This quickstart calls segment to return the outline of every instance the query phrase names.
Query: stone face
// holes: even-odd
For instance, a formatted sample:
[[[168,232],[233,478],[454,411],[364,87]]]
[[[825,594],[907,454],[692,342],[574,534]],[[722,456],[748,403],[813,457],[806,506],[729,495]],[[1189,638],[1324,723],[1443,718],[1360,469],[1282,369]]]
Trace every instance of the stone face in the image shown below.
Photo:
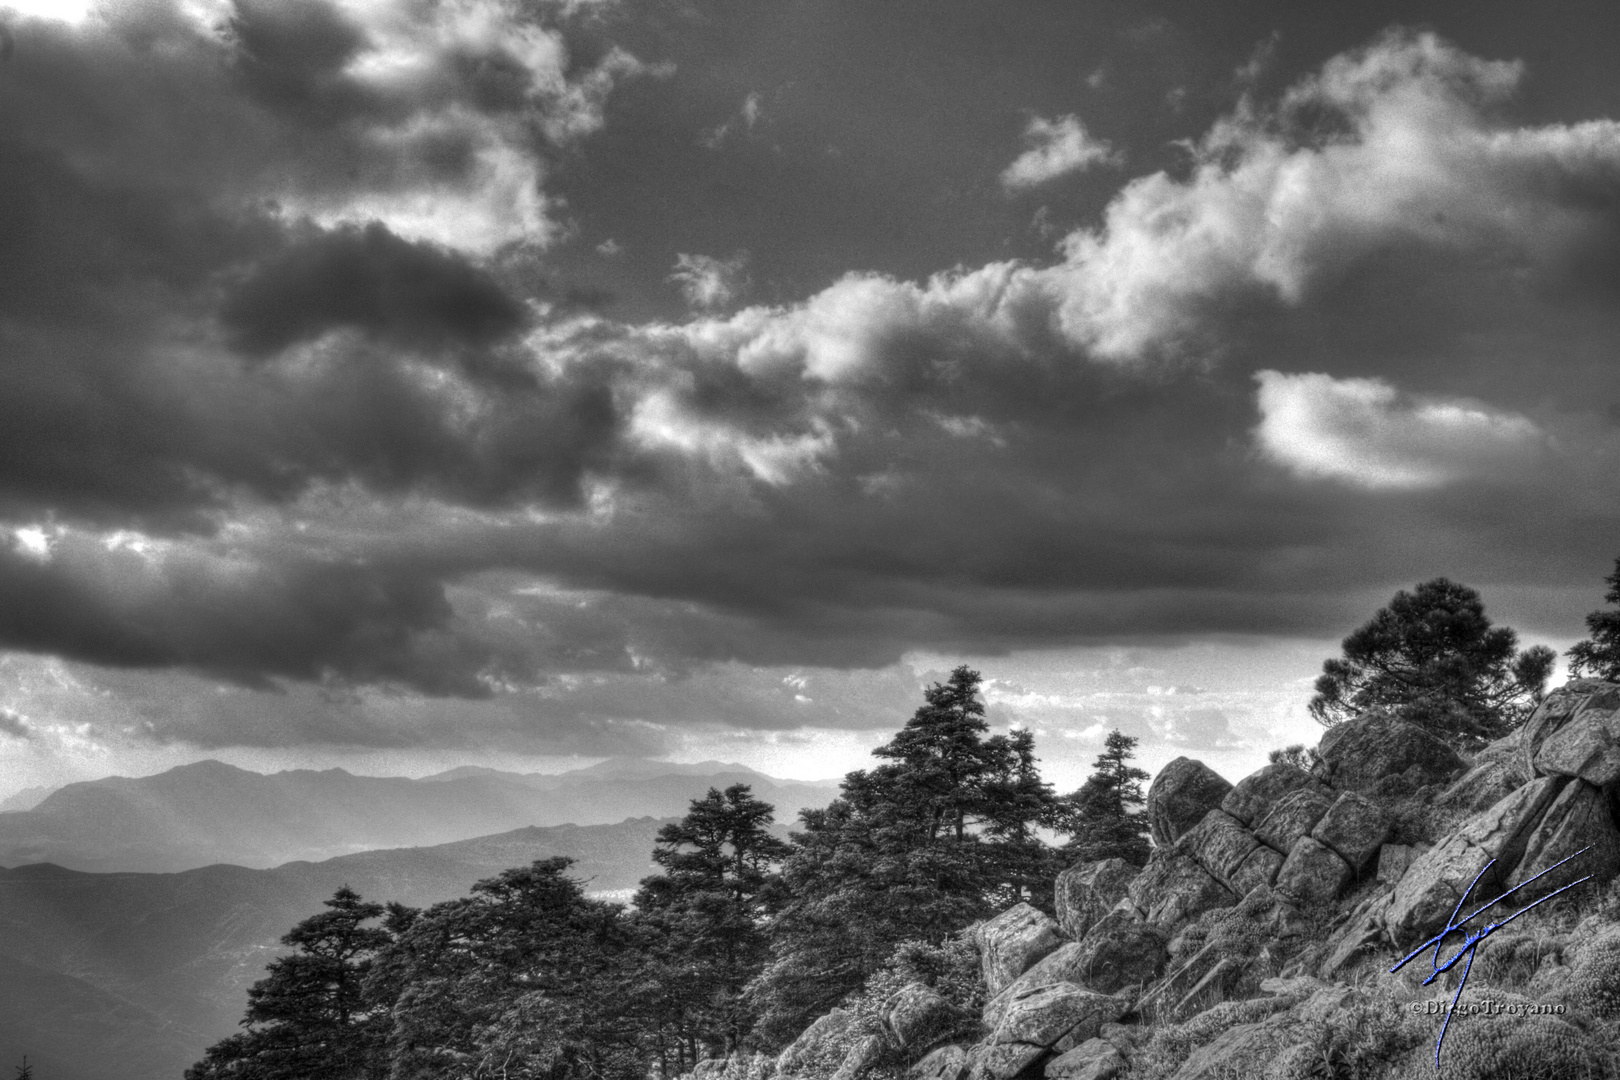
[[[824,1045],[839,1038],[849,1026],[853,1018],[849,1012],[841,1008],[835,1008],[811,1023],[777,1058],[776,1069],[778,1075],[788,1076],[801,1072],[810,1061],[819,1056]]]
[[[1234,818],[1218,809],[1208,811],[1203,819],[1178,842],[1205,870],[1240,896],[1242,891],[1232,885],[1232,875],[1259,845],[1259,841]]]
[[[932,989],[920,983],[912,983],[903,988],[888,1003],[883,1012],[883,1021],[900,1046],[927,1046],[937,1041],[954,1027],[961,1016],[960,1011]]]
[[[1201,762],[1181,756],[1167,764],[1152,781],[1146,799],[1146,810],[1154,843],[1161,847],[1170,845],[1201,821],[1210,810],[1218,808],[1227,794],[1232,790],[1232,785]]]
[[[1393,887],[1400,880],[1419,853],[1417,849],[1409,845],[1393,844],[1385,844],[1380,847],[1376,873],[1377,881]]]
[[[1333,805],[1334,799],[1330,793],[1318,787],[1305,787],[1286,794],[1266,813],[1254,827],[1254,835],[1269,847],[1281,853],[1289,853],[1299,840],[1307,836]]]
[[[1498,863],[1474,891],[1486,901],[1501,892],[1496,887],[1521,859],[1531,832],[1566,783],[1564,777],[1542,777],[1524,786],[1486,810],[1474,815],[1413,861],[1396,886],[1387,924],[1398,945],[1409,946],[1442,929],[1475,879],[1492,859]]]
[[[1144,913],[1147,923],[1168,929],[1205,911],[1236,904],[1238,897],[1207,872],[1192,856],[1177,846],[1156,849],[1145,868],[1131,883],[1127,895],[1136,908]]]
[[[979,927],[976,936],[980,948],[984,981],[990,995],[998,993],[1061,943],[1057,925],[1051,918],[1025,902],[1006,910]]]
[[[1113,993],[1128,986],[1145,983],[1157,977],[1166,964],[1168,956],[1165,938],[1161,932],[1149,924],[1120,915],[1110,915],[1097,925],[1084,941],[1079,943],[1073,961],[1074,982],[1102,993]]]
[[[1129,1009],[1129,1002],[1070,984],[1056,984],[1032,989],[1011,1000],[989,1041],[996,1044],[1026,1044],[1042,1049],[1050,1048],[1066,1036],[1082,1041],[1096,1036],[1101,1025],[1116,1021]]]
[[[1361,794],[1347,791],[1333,805],[1311,831],[1310,836],[1326,845],[1342,858],[1359,874],[1377,854],[1390,832],[1393,823],[1381,808]]]
[[[1534,763],[1545,742],[1573,720],[1577,714],[1589,708],[1608,712],[1620,707],[1620,684],[1598,679],[1580,679],[1571,681],[1548,695],[1518,732],[1518,746],[1523,770],[1541,775]]]
[[[1437,798],[1433,804],[1435,810],[1441,814],[1460,819],[1486,809],[1533,779],[1535,774],[1525,765],[1515,745],[1510,755],[1499,755],[1487,760],[1476,760],[1476,764]]]
[[[1101,1038],[1091,1038],[1045,1064],[1044,1075],[1049,1080],[1111,1080],[1125,1070],[1125,1061],[1113,1044]]]
[[[1533,758],[1533,768],[1540,775],[1554,774],[1577,777],[1597,786],[1609,785],[1620,779],[1620,684],[1605,684],[1613,690],[1587,694],[1566,722],[1545,736]]]
[[[969,1067],[969,1053],[963,1046],[947,1045],[930,1052],[908,1070],[905,1075],[907,1080],[964,1080]]]
[[[1072,940],[1079,940],[1124,897],[1131,881],[1140,870],[1120,857],[1075,865],[1059,874],[1055,886],[1055,908],[1060,931]]]
[[[832,1075],[831,1080],[853,1080],[868,1069],[882,1053],[884,1044],[882,1037],[877,1035],[869,1035],[859,1040],[851,1047],[838,1068]]]
[[[1283,762],[1267,766],[1241,780],[1223,800],[1220,808],[1243,825],[1251,827],[1268,813],[1284,796],[1302,788],[1321,788],[1320,783],[1303,770]]]
[[[1228,883],[1233,892],[1241,896],[1246,895],[1256,887],[1273,885],[1285,859],[1284,855],[1262,844],[1257,846],[1232,875]]]
[[[1348,863],[1324,844],[1306,836],[1295,844],[1279,872],[1275,885],[1276,892],[1302,903],[1324,903],[1336,897],[1355,875]]]
[[[1422,729],[1382,711],[1374,710],[1330,727],[1319,744],[1320,778],[1339,790],[1370,791],[1387,777],[1406,776],[1414,784],[1447,783],[1466,769],[1466,763],[1444,741]]]
[[[1553,802],[1526,841],[1524,854],[1508,879],[1510,884],[1521,884],[1586,848],[1582,854],[1521,890],[1515,897],[1523,897],[1518,906],[1587,875],[1594,877],[1593,885],[1601,886],[1620,873],[1620,839],[1603,791],[1581,779],[1568,784]]]

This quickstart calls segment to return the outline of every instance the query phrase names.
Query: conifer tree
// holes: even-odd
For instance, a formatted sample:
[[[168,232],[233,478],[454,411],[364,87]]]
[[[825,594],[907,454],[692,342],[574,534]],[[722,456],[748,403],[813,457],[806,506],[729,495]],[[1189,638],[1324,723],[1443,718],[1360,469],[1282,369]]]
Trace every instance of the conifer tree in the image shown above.
[[[1106,737],[1104,750],[1095,761],[1093,773],[1078,790],[1068,796],[1069,808],[1065,829],[1072,837],[1065,851],[1072,861],[1084,862],[1117,857],[1137,866],[1145,865],[1151,850],[1148,840],[1149,826],[1144,810],[1145,804],[1142,784],[1151,774],[1130,764],[1138,740],[1114,729]]]
[[[660,1063],[666,1073],[688,1071],[703,1050],[719,1055],[735,1049],[754,1022],[742,989],[761,969],[770,952],[761,923],[771,906],[777,878],[773,867],[788,855],[790,846],[769,832],[774,808],[754,797],[748,785],[737,784],[692,801],[687,816],[660,829],[653,858],[666,872],[644,880],[634,900],[647,965],[642,974],[642,1006],[654,1026]]]
[[[1574,645],[1567,654],[1570,660],[1570,674],[1574,677],[1590,677],[1620,681],[1620,559],[1616,559],[1615,571],[1604,580],[1610,586],[1605,595],[1605,602],[1616,607],[1612,610],[1591,612],[1586,618],[1589,638]]]
[[[385,914],[384,906],[365,901],[345,885],[324,903],[328,910],[302,921],[280,940],[298,951],[269,963],[266,977],[249,989],[244,1031],[209,1047],[203,1060],[186,1071],[186,1080],[218,1080],[227,1076],[249,1080],[298,1080],[315,1075],[332,1080],[353,1080],[380,1075],[383,1016],[364,998],[364,984],[374,955],[392,940],[387,929],[365,925]]]
[[[14,1080],[33,1080],[33,1076],[32,1069],[28,1062],[26,1055],[24,1055],[21,1065],[15,1067],[16,1076]]]

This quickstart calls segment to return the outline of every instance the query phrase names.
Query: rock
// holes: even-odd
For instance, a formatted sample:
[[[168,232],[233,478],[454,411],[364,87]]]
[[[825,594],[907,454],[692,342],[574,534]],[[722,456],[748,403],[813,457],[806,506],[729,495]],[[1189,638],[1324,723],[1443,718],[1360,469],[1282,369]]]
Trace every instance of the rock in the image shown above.
[[[1368,1000],[1366,994],[1352,987],[1340,984],[1325,987],[1315,992],[1292,1011],[1292,1018],[1318,1030],[1339,1025],[1357,1004],[1363,1004]]]
[[[1245,963],[1224,953],[1214,942],[1207,943],[1151,989],[1137,1003],[1137,1011],[1156,1020],[1177,1020],[1185,1018],[1187,1006],[1212,986],[1210,975],[1220,972],[1214,982],[1223,988],[1241,975]]]
[[[1555,774],[1581,778],[1591,784],[1602,787],[1620,780],[1620,684],[1602,683],[1608,689],[1587,693],[1561,726],[1547,734],[1533,757],[1533,768],[1540,775]]]
[[[981,952],[983,977],[989,995],[997,994],[1036,962],[1057,948],[1061,941],[1056,922],[1027,903],[1019,903],[979,926],[975,936]]]
[[[1113,1044],[1101,1038],[1091,1038],[1045,1064],[1044,1076],[1050,1080],[1110,1080],[1125,1070],[1125,1061]]]
[[[1055,908],[1060,931],[1072,940],[1078,940],[1125,896],[1127,888],[1140,869],[1119,858],[1077,864],[1058,875],[1055,887]]]
[[[1321,842],[1306,836],[1295,844],[1279,872],[1275,885],[1276,891],[1303,904],[1324,903],[1333,899],[1354,877],[1352,869],[1342,858]]]
[[[1319,744],[1320,770],[1319,777],[1338,790],[1370,791],[1387,777],[1404,776],[1412,784],[1445,783],[1466,770],[1466,763],[1442,740],[1419,727],[1380,710],[1373,710],[1330,727]]]
[[[776,1059],[776,1073],[782,1076],[791,1076],[806,1071],[807,1066],[816,1058],[822,1055],[824,1047],[840,1037],[853,1021],[852,1015],[845,1009],[835,1008],[813,1021]]]
[[[932,989],[920,983],[912,983],[904,987],[888,1002],[883,1011],[883,1022],[901,1047],[930,1045],[952,1031],[964,1017],[961,1011]]]
[[[1243,893],[1232,884],[1232,876],[1255,849],[1260,846],[1260,842],[1234,818],[1217,808],[1208,812],[1202,820],[1181,838],[1177,845],[1187,852],[1217,880],[1223,883],[1237,895]]]
[[[1149,924],[1120,915],[1111,914],[1096,925],[1085,940],[1079,943],[1074,959],[1075,982],[1102,993],[1113,993],[1128,986],[1139,985],[1158,977],[1168,959],[1165,937],[1162,932]]]
[[[1203,819],[1210,810],[1218,808],[1233,785],[1201,762],[1181,756],[1168,764],[1157,775],[1150,786],[1146,799],[1146,809],[1153,843],[1162,847],[1172,844]]]
[[[1285,763],[1276,763],[1264,767],[1240,781],[1222,801],[1221,810],[1250,828],[1263,817],[1285,796],[1302,788],[1322,788],[1321,784],[1303,770]]]
[[[1234,905],[1239,898],[1206,871],[1195,859],[1178,846],[1155,849],[1146,867],[1132,881],[1126,895],[1150,924],[1169,930],[1178,924],[1205,911]]]
[[[1254,833],[1259,840],[1278,852],[1288,854],[1299,840],[1307,836],[1333,805],[1334,799],[1330,793],[1318,787],[1299,788],[1283,796],[1255,826]]]
[[[971,1080],[1008,1080],[1056,1047],[1060,1052],[1096,1036],[1102,1024],[1117,1021],[1130,1007],[1126,1001],[1064,983],[1025,990],[1009,1001],[992,1035],[973,1049],[970,1070]]]
[[[884,1039],[877,1035],[869,1035],[858,1040],[849,1050],[839,1067],[829,1080],[853,1080],[861,1074],[868,1070],[881,1054],[884,1048]]]
[[[905,1072],[905,1080],[965,1080],[969,1067],[969,1053],[964,1047],[957,1045],[946,1045],[931,1051]]]
[[[1337,931],[1328,940],[1329,954],[1318,969],[1318,975],[1324,979],[1332,979],[1364,952],[1377,946],[1385,940],[1384,920],[1391,901],[1390,894],[1385,894],[1372,905],[1364,905]]]
[[[1359,793],[1346,791],[1332,806],[1310,832],[1310,836],[1324,844],[1345,860],[1356,874],[1360,873],[1377,853],[1390,833],[1392,822],[1380,807]]]
[[[1305,998],[1326,985],[1323,980],[1307,975],[1298,975],[1287,978],[1275,976],[1264,979],[1259,984],[1259,990],[1263,993],[1285,998]]]
[[[1376,875],[1379,882],[1393,887],[1400,879],[1420,852],[1417,848],[1407,845],[1386,843],[1380,847]]]
[[[1535,762],[1546,740],[1558,732],[1589,706],[1604,711],[1613,710],[1616,706],[1615,695],[1620,686],[1613,682],[1595,679],[1569,680],[1546,697],[1518,732],[1518,745],[1523,771],[1540,775]]]
[[[1194,1050],[1173,1075],[1173,1080],[1226,1080],[1234,1076],[1258,1076],[1284,1043],[1287,1024],[1285,1016],[1273,1016],[1263,1021],[1236,1025],[1224,1031],[1209,1043]]]
[[[1484,761],[1476,760],[1476,764],[1435,799],[1432,805],[1438,815],[1455,819],[1465,818],[1489,807],[1535,777],[1534,773],[1525,765],[1515,746],[1511,756],[1500,756]]]
[[[1256,887],[1273,885],[1286,856],[1260,843],[1233,873],[1227,883],[1234,893],[1245,896]]]
[[[1591,874],[1591,887],[1601,886],[1620,873],[1620,835],[1611,816],[1607,799],[1602,790],[1579,778],[1568,784],[1551,804],[1526,841],[1525,852],[1506,882],[1511,885],[1524,883],[1585,848],[1578,857],[1515,894],[1518,908],[1580,878]]]
[[[1473,891],[1482,903],[1499,894],[1499,884],[1522,857],[1531,832],[1567,781],[1567,777],[1541,777],[1469,819],[1413,861],[1396,886],[1387,924],[1396,943],[1408,948],[1442,929],[1457,907],[1457,903],[1491,859],[1498,862]]]

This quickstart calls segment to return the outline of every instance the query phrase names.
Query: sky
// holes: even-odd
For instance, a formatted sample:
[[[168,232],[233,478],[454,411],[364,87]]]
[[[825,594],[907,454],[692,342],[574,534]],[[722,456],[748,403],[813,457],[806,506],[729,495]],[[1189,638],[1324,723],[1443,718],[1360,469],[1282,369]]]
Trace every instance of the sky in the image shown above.
[[[416,775],[464,763],[551,770],[619,754],[738,761],[780,776],[831,777],[860,766],[958,663],[981,671],[992,725],[1029,727],[1053,782],[1076,787],[1112,728],[1136,737],[1147,768],[1186,754],[1238,779],[1276,747],[1320,737],[1304,709],[1323,659],[1399,589],[1442,575],[1479,589],[1491,619],[1561,651],[1578,639],[1620,551],[1620,12],[1613,3],[1126,3],[779,0],[0,0],[0,789],[162,769],[208,756],[263,770],[306,766]]]

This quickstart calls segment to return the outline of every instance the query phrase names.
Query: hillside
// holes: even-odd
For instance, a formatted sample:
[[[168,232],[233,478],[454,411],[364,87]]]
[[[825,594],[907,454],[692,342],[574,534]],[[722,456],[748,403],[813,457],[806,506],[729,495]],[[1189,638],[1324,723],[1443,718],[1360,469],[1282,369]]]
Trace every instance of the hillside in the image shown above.
[[[264,775],[214,761],[199,762],[140,779],[116,777],[71,784],[49,794],[31,810],[0,814],[0,867],[45,862],[90,872],[173,872],[220,863],[261,868],[382,848],[435,845],[532,826],[609,824],[630,818],[678,816],[709,788],[747,782],[758,797],[776,806],[778,822],[790,823],[802,808],[823,806],[837,794],[836,784],[777,780],[745,768],[716,762],[696,765],[619,759],[556,776],[462,768],[427,779],[355,776],[343,770],[297,770]]]
[[[649,858],[661,820],[645,817],[611,825],[534,827],[431,847],[370,851],[317,862],[298,862],[266,870],[217,865],[175,873],[86,873],[43,863],[0,872],[0,1051],[26,1052],[49,1080],[176,1080],[178,1070],[198,1058],[206,1046],[234,1030],[246,1004],[246,991],[280,949],[277,940],[345,883],[366,897],[422,906],[463,895],[475,881],[553,854],[576,858],[573,874],[598,891],[626,891],[656,868]]]

